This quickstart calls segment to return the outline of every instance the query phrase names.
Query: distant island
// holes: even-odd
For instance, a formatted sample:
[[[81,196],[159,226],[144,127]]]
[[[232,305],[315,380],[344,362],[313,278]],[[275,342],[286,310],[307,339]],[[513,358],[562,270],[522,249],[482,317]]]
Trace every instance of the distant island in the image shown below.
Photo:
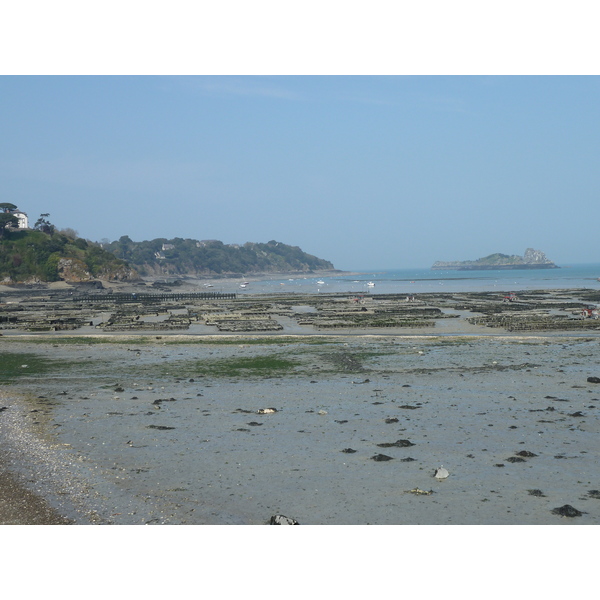
[[[433,270],[511,270],[560,268],[546,257],[544,253],[529,247],[525,252],[524,256],[512,255],[497,253],[472,261],[452,261],[448,262],[440,261],[435,262],[431,268]]]

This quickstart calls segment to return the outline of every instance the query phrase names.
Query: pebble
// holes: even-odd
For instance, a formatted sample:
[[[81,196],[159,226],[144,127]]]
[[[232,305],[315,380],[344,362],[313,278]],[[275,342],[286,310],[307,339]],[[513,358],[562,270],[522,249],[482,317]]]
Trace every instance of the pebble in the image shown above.
[[[437,479],[444,479],[448,477],[450,473],[442,466],[436,470],[433,476]]]
[[[570,505],[566,504],[561,507],[556,508],[551,511],[553,514],[557,514],[564,517],[578,517],[583,515],[583,512],[576,509]]]
[[[371,457],[372,460],[380,462],[393,460],[393,457],[388,456],[383,454],[378,454]]]

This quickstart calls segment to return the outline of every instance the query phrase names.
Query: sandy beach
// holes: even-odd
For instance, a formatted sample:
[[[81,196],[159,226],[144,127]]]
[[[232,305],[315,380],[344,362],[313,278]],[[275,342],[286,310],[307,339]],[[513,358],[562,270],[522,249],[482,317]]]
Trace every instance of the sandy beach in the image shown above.
[[[322,330],[278,317],[285,327],[282,331],[243,334],[217,333],[204,323],[189,332],[54,332],[35,334],[13,329],[5,331],[0,344],[5,371],[0,402],[0,436],[3,452],[3,494],[13,502],[0,513],[2,523],[151,524],[266,524],[273,515],[286,515],[301,524],[488,524],[595,524],[600,522],[600,474],[597,439],[600,427],[600,392],[597,330],[514,332],[467,321],[468,315],[447,306],[446,315],[459,312],[459,317],[437,319],[434,327]],[[433,475],[442,465],[449,475],[440,480]]]

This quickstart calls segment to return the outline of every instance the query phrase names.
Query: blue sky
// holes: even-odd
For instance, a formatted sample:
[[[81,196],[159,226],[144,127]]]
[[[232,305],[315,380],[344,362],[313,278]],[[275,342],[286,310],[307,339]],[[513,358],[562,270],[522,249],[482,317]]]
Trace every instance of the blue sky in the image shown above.
[[[598,227],[600,205],[600,77],[591,76],[1,76],[0,81],[0,198],[18,205],[33,220],[46,211],[58,227],[71,227],[90,240],[116,239],[125,234],[135,240],[165,238],[219,239],[226,243],[281,241],[332,261],[337,268],[347,270],[428,267],[436,260],[474,259],[495,252],[521,255],[528,246],[542,250],[558,264],[600,261]]]

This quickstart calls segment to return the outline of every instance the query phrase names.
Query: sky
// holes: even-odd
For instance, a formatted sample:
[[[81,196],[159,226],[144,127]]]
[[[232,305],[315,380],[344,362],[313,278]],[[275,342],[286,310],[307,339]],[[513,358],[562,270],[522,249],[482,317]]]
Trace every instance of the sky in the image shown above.
[[[598,220],[600,205],[600,79],[596,76],[4,76],[0,77],[0,197],[24,210],[33,222],[44,212],[57,227],[75,229],[81,237],[96,241],[127,235],[136,241],[157,238],[219,239],[225,243],[280,241],[331,261],[341,270],[391,269],[429,266],[436,260],[469,260],[497,252],[522,255],[527,247],[539,248],[558,264],[598,262]]]

